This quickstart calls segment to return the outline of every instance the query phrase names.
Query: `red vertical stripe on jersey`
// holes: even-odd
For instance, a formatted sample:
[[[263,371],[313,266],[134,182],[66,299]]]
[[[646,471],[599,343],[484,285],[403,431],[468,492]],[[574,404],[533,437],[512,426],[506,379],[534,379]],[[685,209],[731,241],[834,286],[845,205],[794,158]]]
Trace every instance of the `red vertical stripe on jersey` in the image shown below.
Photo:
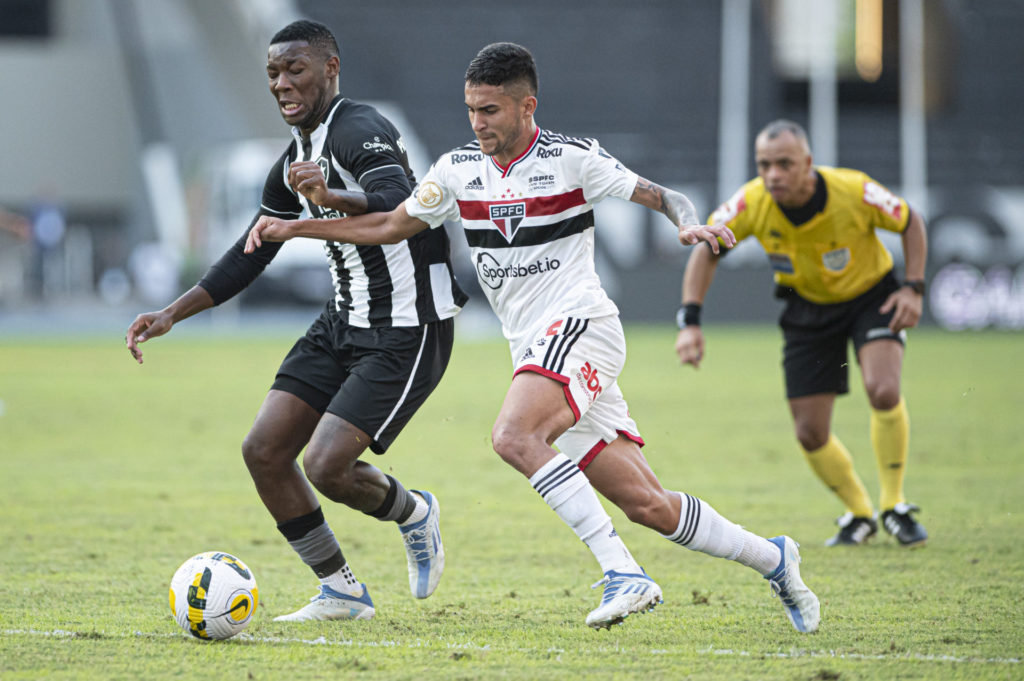
[[[526,216],[530,217],[557,214],[574,207],[581,206],[586,203],[581,187],[565,193],[549,196],[531,197],[515,200],[487,201],[476,201],[458,200],[460,215],[463,219],[478,220],[490,220],[489,206],[494,205],[522,203],[526,203]]]

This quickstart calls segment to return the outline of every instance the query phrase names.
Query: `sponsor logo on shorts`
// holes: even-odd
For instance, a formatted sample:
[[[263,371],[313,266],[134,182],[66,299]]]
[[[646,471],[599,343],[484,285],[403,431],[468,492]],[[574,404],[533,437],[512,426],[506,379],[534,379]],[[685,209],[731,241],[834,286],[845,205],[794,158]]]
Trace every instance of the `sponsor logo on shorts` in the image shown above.
[[[545,258],[529,264],[514,264],[504,265],[500,263],[489,253],[480,253],[477,258],[477,271],[480,282],[495,291],[502,286],[506,279],[522,278],[550,272],[559,269],[561,262],[557,259]]]
[[[576,373],[576,381],[587,391],[589,401],[592,402],[601,394],[602,390],[598,374],[597,369],[592,367],[589,362],[585,362]]]
[[[881,338],[888,338],[904,340],[906,339],[906,331],[904,330],[894,333],[887,327],[877,327],[868,330],[865,334],[865,339],[869,341]]]

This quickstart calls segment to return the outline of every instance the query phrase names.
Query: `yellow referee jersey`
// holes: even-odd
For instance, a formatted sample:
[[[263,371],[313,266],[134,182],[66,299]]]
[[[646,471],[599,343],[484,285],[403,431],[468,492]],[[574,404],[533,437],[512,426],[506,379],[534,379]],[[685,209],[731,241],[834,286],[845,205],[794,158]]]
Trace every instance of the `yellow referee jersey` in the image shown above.
[[[778,284],[792,288],[802,297],[814,303],[827,304],[847,301],[867,291],[893,267],[892,257],[875,233],[877,227],[901,234],[909,223],[909,208],[905,200],[897,196],[862,172],[853,169],[816,167],[826,184],[827,196],[824,210],[798,226],[790,222],[765,188],[761,177],[749,181],[709,217],[708,224],[725,223],[731,228],[738,241],[752,235],[756,237],[767,253]]]

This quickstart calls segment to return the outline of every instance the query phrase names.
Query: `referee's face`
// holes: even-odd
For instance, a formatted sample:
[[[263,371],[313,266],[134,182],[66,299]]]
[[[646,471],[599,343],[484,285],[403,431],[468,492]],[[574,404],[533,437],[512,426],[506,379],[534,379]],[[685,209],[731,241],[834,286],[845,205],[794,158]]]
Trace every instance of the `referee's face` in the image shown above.
[[[279,110],[286,123],[307,132],[316,128],[327,113],[330,103],[337,91],[336,79],[340,65],[338,58],[333,55],[328,56],[312,48],[305,40],[271,44],[268,51],[267,72],[270,90],[278,103]]]
[[[504,86],[467,83],[465,87],[465,100],[471,125],[480,145],[483,154],[495,157],[498,162],[507,165],[525,150],[532,139],[534,128],[532,116],[536,108],[536,98],[524,90],[513,87],[508,92]]]
[[[806,204],[814,193],[814,178],[812,158],[806,143],[787,131],[770,138],[767,134],[760,134],[755,143],[755,158],[759,176],[763,179],[765,187],[778,205],[788,208],[797,208]]]

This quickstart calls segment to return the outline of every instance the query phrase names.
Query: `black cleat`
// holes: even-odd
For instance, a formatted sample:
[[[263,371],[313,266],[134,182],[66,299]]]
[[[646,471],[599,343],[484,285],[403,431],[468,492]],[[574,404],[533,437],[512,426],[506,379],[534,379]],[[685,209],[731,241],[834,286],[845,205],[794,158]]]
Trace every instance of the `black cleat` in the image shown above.
[[[902,502],[891,509],[882,513],[882,524],[886,531],[895,538],[903,546],[910,547],[923,545],[928,537],[926,530],[911,516],[911,512],[917,512],[921,509],[915,505]]]
[[[856,545],[864,544],[877,533],[877,524],[873,517],[857,517],[848,512],[835,521],[840,528],[839,532],[825,542],[825,546]]]

